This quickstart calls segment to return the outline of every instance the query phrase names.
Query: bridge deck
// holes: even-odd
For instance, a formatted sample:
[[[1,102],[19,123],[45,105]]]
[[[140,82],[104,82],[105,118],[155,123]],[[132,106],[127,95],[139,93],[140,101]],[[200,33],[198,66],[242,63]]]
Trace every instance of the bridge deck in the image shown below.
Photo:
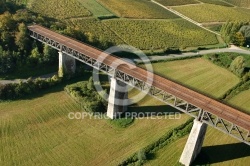
[[[241,127],[249,131],[250,131],[250,115],[243,113],[236,109],[224,104],[217,101],[202,94],[196,92],[183,86],[172,81],[162,77],[155,74],[153,76],[153,85],[158,88],[172,94],[179,98],[191,103],[200,108],[220,117]],[[32,25],[27,28],[32,31],[47,37],[56,41],[61,44],[69,47],[83,54],[98,60],[101,54],[105,54],[100,50],[65,36],[64,36],[38,25]],[[118,69],[130,75],[143,81],[147,82],[147,71],[141,68],[120,59],[114,56],[109,55],[103,62],[107,65],[115,66],[118,64],[125,64],[119,66]]]

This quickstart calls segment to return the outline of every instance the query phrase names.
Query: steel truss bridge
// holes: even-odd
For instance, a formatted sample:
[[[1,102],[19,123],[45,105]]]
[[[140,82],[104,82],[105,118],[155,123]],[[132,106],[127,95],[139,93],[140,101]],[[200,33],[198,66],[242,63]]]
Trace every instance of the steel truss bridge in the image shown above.
[[[28,27],[30,36],[35,39],[52,47],[88,65],[116,78],[117,79],[148,94],[165,103],[195,118],[200,121],[209,125],[233,137],[244,143],[250,145],[250,115],[243,113],[238,110],[206,96],[196,92],[172,81],[147,71],[130,63],[88,45],[80,42],[73,39],[52,31],[39,25],[32,25]],[[148,79],[148,75],[152,75],[151,79]]]

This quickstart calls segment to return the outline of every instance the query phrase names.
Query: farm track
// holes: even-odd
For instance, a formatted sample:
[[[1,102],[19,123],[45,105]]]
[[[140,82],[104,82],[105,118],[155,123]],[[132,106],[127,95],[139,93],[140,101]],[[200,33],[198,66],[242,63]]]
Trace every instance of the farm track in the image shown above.
[[[202,27],[202,24],[197,22],[186,16],[169,7],[167,7],[153,0],[151,0],[152,2],[160,6],[173,13],[186,20],[204,29],[210,32],[220,36],[220,34],[209,29],[204,27],[203,25]]]

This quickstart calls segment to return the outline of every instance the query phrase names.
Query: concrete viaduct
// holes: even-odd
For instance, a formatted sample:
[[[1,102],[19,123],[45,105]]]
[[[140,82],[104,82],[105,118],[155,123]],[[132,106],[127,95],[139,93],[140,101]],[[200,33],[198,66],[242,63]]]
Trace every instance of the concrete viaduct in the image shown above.
[[[209,125],[231,136],[248,145],[250,145],[250,115],[243,113],[238,110],[233,108],[218,101],[196,92],[172,81],[147,71],[146,70],[129,63],[95,48],[60,34],[38,25],[32,25],[28,27],[30,36],[39,41],[45,43],[59,51],[59,70],[61,75],[65,72],[71,73],[75,71],[75,60],[78,60],[88,65],[112,76],[111,81],[108,109],[107,115],[111,118],[115,118],[117,112],[121,112],[127,109],[124,107],[113,104],[115,99],[116,101],[118,96],[121,100],[121,101],[128,96],[125,94],[120,94],[117,90],[118,85],[122,85],[124,88],[127,85],[134,87],[183,112],[195,118],[193,126],[179,162],[187,166],[191,164],[197,156],[201,150],[206,131],[207,125]],[[105,55],[106,58],[100,61],[100,56]],[[151,79],[148,79],[149,74]]]

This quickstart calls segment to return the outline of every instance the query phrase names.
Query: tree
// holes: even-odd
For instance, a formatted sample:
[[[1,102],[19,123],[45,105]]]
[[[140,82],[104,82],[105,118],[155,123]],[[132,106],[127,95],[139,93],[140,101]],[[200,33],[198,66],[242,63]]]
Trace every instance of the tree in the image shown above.
[[[20,50],[24,50],[27,49],[28,41],[29,41],[28,38],[28,34],[26,25],[24,23],[20,23],[22,24],[19,24],[18,28],[18,32],[16,33],[15,40],[16,45],[18,46]]]
[[[246,39],[241,32],[237,32],[234,36],[234,38],[232,40],[233,43],[238,46],[243,46],[245,44],[246,40]]]
[[[241,77],[242,77],[243,74],[245,69],[245,60],[243,56],[239,56],[235,58],[232,62],[229,69],[238,76]]]
[[[8,12],[3,13],[5,14],[0,15],[0,31],[14,30],[15,28],[15,23],[13,19],[11,14]]]
[[[0,14],[5,11],[5,6],[6,8],[5,4],[5,0],[0,0]]]
[[[47,45],[44,45],[43,50],[43,61],[46,62],[51,62],[52,63],[57,60],[57,54],[56,50]]]

